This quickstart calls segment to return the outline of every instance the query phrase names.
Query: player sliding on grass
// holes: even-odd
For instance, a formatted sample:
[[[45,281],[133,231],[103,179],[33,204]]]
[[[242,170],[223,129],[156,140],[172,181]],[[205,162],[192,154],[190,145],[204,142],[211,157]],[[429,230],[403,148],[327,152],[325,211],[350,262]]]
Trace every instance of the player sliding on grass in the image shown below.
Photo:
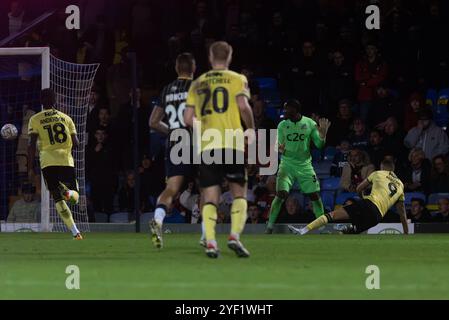
[[[206,136],[210,133],[218,133],[221,139],[201,140],[201,159],[203,160],[199,166],[199,183],[202,190],[202,215],[207,243],[206,252],[208,257],[217,258],[219,253],[215,235],[215,227],[217,219],[217,208],[220,198],[222,179],[228,179],[229,187],[234,199],[231,208],[231,233],[228,239],[228,247],[240,257],[249,257],[249,252],[244,247],[239,239],[245,225],[247,217],[247,177],[245,165],[236,162],[236,158],[243,157],[244,149],[243,138],[240,146],[233,141],[238,132],[243,132],[242,123],[253,132],[254,122],[252,111],[248,101],[250,97],[246,76],[228,70],[232,57],[232,47],[225,42],[218,41],[212,44],[209,50],[209,60],[212,66],[212,70],[201,75],[191,86],[187,99],[187,107],[184,117],[186,125],[193,126],[194,116],[201,124],[201,134]],[[232,164],[225,163],[225,154],[231,154],[234,160]],[[205,163],[204,159],[210,155],[215,155],[211,164]],[[226,138],[227,128],[231,133],[231,139]],[[214,161],[219,157],[219,162]]]
[[[29,137],[28,156],[28,170],[30,181],[33,181],[36,146],[38,144],[39,152],[40,164],[46,185],[55,202],[55,206],[58,213],[72,234],[75,240],[81,240],[83,239],[75,223],[70,209],[67,205],[66,201],[72,204],[77,204],[79,197],[78,184],[76,178],[74,165],[74,161],[72,155],[72,147],[77,147],[79,144],[75,125],[72,119],[67,115],[55,109],[55,94],[52,89],[45,89],[41,91],[41,103],[44,110],[32,116],[29,121],[28,130]]]
[[[175,68],[178,75],[177,79],[166,86],[163,90],[161,96],[160,106],[155,106],[150,117],[150,127],[170,137],[171,132],[176,129],[186,128],[184,121],[183,115],[186,105],[186,98],[195,72],[196,66],[194,58],[190,53],[183,53],[177,56]],[[163,244],[162,235],[162,224],[168,210],[172,204],[174,198],[181,188],[186,179],[192,179],[195,173],[195,168],[193,164],[174,164],[171,160],[170,155],[171,149],[177,142],[171,142],[168,137],[166,152],[166,173],[167,181],[165,189],[158,198],[154,218],[150,223],[153,244],[158,248],[162,248]],[[165,117],[167,119],[168,125],[162,121]]]
[[[323,148],[328,130],[330,126],[330,121],[324,118],[319,120],[319,126],[310,118],[301,115],[301,104],[296,100],[289,100],[284,105],[285,115],[284,113],[285,120],[280,122],[277,129],[278,133],[278,148],[282,156],[277,176],[276,187],[276,196],[272,203],[266,233],[272,234],[274,224],[279,214],[282,204],[287,198],[292,185],[297,181],[301,191],[308,196],[312,201],[313,211],[316,217],[318,217],[324,214],[324,208],[319,194],[320,188],[320,184],[312,166],[312,159],[310,151],[311,139],[317,148]]]
[[[383,160],[381,164],[381,170],[373,172],[370,176],[357,186],[357,192],[364,198],[354,203],[340,208],[316,219],[301,230],[290,225],[289,228],[293,233],[302,235],[312,230],[319,228],[324,225],[335,220],[351,220],[352,224],[344,233],[360,233],[380,223],[383,217],[390,208],[395,204],[403,226],[404,234],[408,234],[408,229],[406,213],[404,205],[404,187],[402,182],[398,179],[394,173],[394,163],[389,160]],[[363,192],[371,186],[371,193],[367,196],[363,196]]]

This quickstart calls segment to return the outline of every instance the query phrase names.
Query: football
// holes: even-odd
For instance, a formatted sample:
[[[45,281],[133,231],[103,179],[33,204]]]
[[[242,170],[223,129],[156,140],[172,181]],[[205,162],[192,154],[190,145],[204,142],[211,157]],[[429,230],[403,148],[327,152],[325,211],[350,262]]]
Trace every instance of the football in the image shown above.
[[[16,127],[12,124],[5,124],[1,129],[1,135],[3,139],[8,140],[12,140],[16,138],[18,134],[18,131]]]

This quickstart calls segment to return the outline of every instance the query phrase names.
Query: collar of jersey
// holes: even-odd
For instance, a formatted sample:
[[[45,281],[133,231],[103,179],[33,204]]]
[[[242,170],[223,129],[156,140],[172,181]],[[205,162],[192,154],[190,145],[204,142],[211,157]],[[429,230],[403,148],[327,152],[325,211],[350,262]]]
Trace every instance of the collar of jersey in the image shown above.
[[[193,80],[193,78],[191,77],[179,77],[176,79],[181,80]]]

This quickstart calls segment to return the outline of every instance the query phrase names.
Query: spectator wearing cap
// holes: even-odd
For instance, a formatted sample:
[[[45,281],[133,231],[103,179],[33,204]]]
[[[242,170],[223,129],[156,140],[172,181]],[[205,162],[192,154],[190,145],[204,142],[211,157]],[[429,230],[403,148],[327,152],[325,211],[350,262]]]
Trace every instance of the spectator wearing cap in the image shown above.
[[[425,109],[420,111],[418,117],[418,124],[410,130],[404,140],[405,146],[410,149],[415,148],[419,148],[423,150],[428,160],[433,159],[436,155],[449,153],[449,144],[448,137],[444,131],[433,122],[432,117],[432,113],[430,109]]]
[[[350,133],[350,129],[353,119],[351,108],[352,108],[352,102],[348,99],[343,99],[339,101],[338,110],[336,119],[333,119],[326,139],[327,144],[331,146],[335,146],[341,142],[342,140],[347,138]]]
[[[387,76],[387,64],[379,57],[378,48],[374,43],[368,43],[365,47],[365,52],[366,54],[364,58],[356,64],[355,71],[355,78],[358,88],[357,98],[360,105],[360,115],[365,121],[367,118],[375,96],[375,91],[379,84],[385,80]]]
[[[40,203],[34,199],[35,189],[31,184],[24,184],[21,189],[22,193],[22,198],[16,201],[13,205],[7,218],[7,222],[14,223],[36,223],[40,222]]]
[[[409,211],[408,218],[411,219],[412,224],[413,223],[420,223],[431,222],[432,218],[430,214],[427,209],[426,209],[424,200],[423,200],[419,198],[412,198],[411,203],[411,207]]]
[[[438,202],[438,212],[435,213],[433,217],[433,222],[444,222],[448,223],[449,221],[449,198],[440,198]]]

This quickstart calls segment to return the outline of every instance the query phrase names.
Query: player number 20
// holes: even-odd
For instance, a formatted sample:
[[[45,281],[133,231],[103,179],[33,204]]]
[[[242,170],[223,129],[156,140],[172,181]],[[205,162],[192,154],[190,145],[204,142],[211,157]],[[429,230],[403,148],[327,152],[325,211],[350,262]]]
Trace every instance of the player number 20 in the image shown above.
[[[207,108],[212,95],[212,104],[213,110],[217,113],[224,113],[228,109],[229,99],[229,95],[227,89],[223,87],[218,87],[211,93],[210,89],[202,89],[197,92],[201,95],[205,95],[205,96],[201,110],[201,115],[203,116],[207,115],[212,114],[212,110]]]
[[[175,129],[180,128],[180,126],[186,127],[185,126],[183,116],[186,106],[186,105],[185,101],[179,105],[178,110],[176,110],[175,106],[169,104],[166,108],[166,112],[168,119],[170,129]]]
[[[65,132],[65,128],[63,124],[59,123],[57,123],[53,125],[54,126],[48,125],[44,126],[43,128],[47,130],[50,142],[52,145],[56,143],[55,142],[59,143],[63,143],[67,141],[67,133]]]

